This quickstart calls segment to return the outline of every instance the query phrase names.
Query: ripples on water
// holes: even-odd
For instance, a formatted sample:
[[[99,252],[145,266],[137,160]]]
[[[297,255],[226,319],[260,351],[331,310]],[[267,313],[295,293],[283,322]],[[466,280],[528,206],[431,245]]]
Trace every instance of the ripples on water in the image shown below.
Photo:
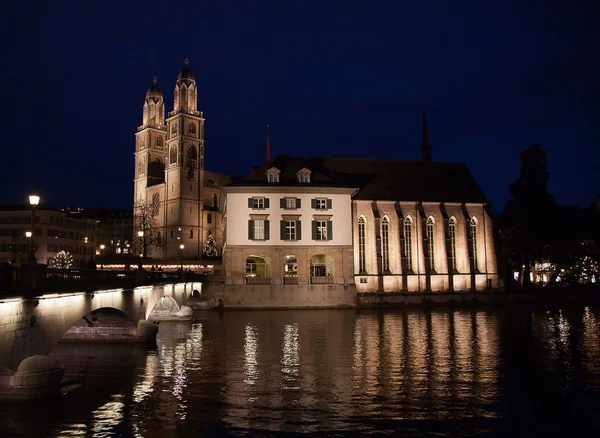
[[[386,311],[324,310],[280,311],[244,311],[198,314],[195,323],[161,323],[155,350],[148,350],[130,345],[60,344],[52,354],[66,367],[65,389],[81,384],[81,388],[60,398],[23,405],[0,405],[0,432],[4,435],[43,436],[128,436],[159,437],[202,435],[277,436],[309,433],[323,436],[376,435],[401,436],[534,435],[598,431],[597,415],[600,410],[600,313],[587,307],[549,312],[444,310]]]

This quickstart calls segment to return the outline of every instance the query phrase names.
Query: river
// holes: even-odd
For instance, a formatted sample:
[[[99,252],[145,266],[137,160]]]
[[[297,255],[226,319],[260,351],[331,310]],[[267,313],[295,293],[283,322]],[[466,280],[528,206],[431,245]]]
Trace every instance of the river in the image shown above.
[[[600,433],[600,308],[576,306],[571,308],[470,310],[302,310],[201,312],[192,323],[160,323],[156,349],[147,349],[132,345],[60,343],[51,355],[65,366],[64,396],[32,403],[0,405],[0,436],[131,436],[150,437],[193,436],[379,436],[529,436]]]

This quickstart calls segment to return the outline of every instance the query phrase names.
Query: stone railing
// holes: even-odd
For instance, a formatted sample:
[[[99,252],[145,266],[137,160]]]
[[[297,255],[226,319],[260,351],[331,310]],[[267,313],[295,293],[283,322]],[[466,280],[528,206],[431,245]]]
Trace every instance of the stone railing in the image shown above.
[[[297,285],[298,283],[298,278],[297,276],[291,277],[293,276],[287,276],[283,278],[284,280],[284,285]]]
[[[334,284],[334,278],[330,276],[326,276],[328,277],[311,277],[311,284]]]
[[[270,285],[271,283],[271,278],[269,277],[246,277],[246,284],[251,285]]]

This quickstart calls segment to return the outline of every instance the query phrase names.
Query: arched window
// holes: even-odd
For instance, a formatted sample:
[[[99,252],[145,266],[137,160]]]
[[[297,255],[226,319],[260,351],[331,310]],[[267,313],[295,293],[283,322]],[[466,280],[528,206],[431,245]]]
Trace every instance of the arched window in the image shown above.
[[[407,270],[412,271],[413,267],[412,262],[412,222],[411,218],[407,216],[404,222],[404,239],[405,237],[404,245],[406,261],[406,266]]]
[[[194,123],[190,123],[188,127],[188,134],[195,136],[196,134],[196,125]]]
[[[451,263],[450,269],[456,272],[456,224],[454,218],[450,218],[448,225],[448,235],[450,247],[450,265]]]
[[[192,145],[188,148],[187,157],[187,166],[192,168],[196,168],[197,156],[197,151],[196,147]]]
[[[175,164],[177,161],[177,150],[176,146],[172,146],[170,149],[170,164]]]
[[[390,272],[389,265],[389,221],[387,217],[384,217],[382,221],[381,228],[381,234],[382,256],[382,267],[383,273]]]
[[[214,194],[212,196],[212,205],[213,207],[217,207],[218,206],[217,203],[217,196],[218,195]]]
[[[172,136],[175,136],[177,133],[177,122],[173,122],[171,130]]]
[[[473,217],[470,222],[471,245],[472,254],[473,258],[473,264],[475,269],[477,269],[477,218]]]
[[[160,137],[157,137],[156,144],[157,147],[161,147],[161,149],[163,145],[163,141],[162,137],[158,136]]]
[[[361,216],[358,221],[358,231],[359,253],[359,269],[360,273],[366,272],[365,253],[365,219]]]
[[[432,217],[427,218],[426,227],[427,249],[428,266],[432,272],[434,269],[434,222]]]
[[[154,217],[158,216],[160,208],[160,198],[159,193],[155,193],[153,196],[152,205],[152,216]]]

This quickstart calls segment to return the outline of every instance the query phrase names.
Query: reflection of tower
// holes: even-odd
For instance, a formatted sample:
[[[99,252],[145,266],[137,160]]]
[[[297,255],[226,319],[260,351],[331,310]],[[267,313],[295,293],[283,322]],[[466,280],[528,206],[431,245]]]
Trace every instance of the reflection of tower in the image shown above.
[[[172,243],[170,236],[176,233],[181,226],[182,231],[182,241],[185,240],[184,258],[198,253],[198,249],[194,243],[201,243],[195,238],[199,232],[200,215],[201,203],[200,204],[204,162],[204,120],[202,112],[197,111],[197,88],[193,73],[189,67],[187,58],[184,67],[179,73],[174,90],[174,110],[169,113],[167,120],[167,160],[165,176],[165,198],[166,202],[165,217],[165,234],[169,243],[167,250],[167,257],[179,257],[179,246]]]

